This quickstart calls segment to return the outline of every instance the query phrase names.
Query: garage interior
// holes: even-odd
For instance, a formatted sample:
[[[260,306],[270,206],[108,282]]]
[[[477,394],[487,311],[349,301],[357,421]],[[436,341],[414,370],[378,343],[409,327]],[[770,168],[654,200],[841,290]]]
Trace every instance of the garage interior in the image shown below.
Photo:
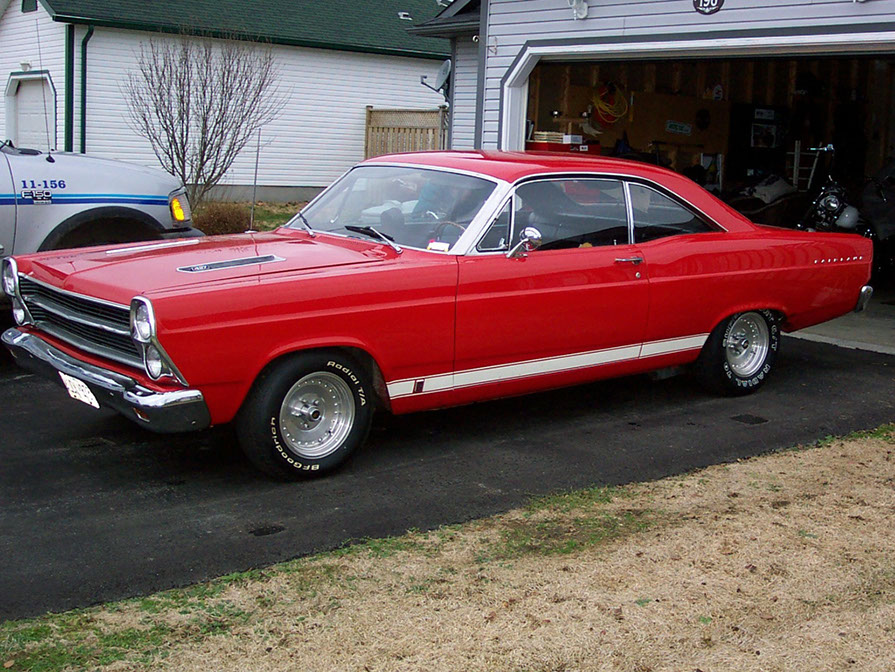
[[[830,175],[846,189],[847,202],[862,211],[864,196],[874,187],[872,182],[895,158],[895,57],[877,55],[663,60],[541,61],[529,75],[526,150],[584,151],[657,163],[689,176],[758,223],[793,227],[806,215],[816,194]],[[874,275],[875,296],[867,313],[855,315],[841,336],[850,343],[865,337],[895,349],[895,272]],[[892,188],[892,222],[895,226],[895,180],[886,181]],[[832,144],[836,152],[813,150]]]

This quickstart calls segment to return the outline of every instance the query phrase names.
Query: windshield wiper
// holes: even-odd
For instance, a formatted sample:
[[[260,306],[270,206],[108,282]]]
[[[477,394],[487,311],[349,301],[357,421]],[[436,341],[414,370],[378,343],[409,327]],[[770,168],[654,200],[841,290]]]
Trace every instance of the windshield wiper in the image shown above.
[[[394,239],[390,236],[379,231],[371,226],[364,226],[344,225],[343,228],[349,231],[363,234],[377,238],[395,250],[399,255],[403,252],[402,248],[394,242]]]
[[[298,211],[297,216],[304,229],[307,231],[310,237],[316,237],[316,233],[315,233],[304,215]]]

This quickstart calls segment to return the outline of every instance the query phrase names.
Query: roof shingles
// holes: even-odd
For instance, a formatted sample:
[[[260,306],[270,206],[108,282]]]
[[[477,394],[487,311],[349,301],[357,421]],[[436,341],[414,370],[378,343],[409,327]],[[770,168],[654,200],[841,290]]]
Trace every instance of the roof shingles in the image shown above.
[[[412,24],[398,18],[398,12],[408,12],[417,24],[431,19],[440,7],[433,0],[111,0],[40,0],[56,21],[152,31],[185,32],[268,41],[278,44],[423,57],[442,58],[450,52],[447,40],[411,35],[405,29]]]

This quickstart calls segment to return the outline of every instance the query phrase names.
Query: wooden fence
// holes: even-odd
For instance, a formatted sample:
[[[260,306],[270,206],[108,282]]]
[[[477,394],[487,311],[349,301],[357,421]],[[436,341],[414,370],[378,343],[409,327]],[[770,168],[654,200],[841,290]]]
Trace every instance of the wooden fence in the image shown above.
[[[366,106],[366,117],[365,158],[393,153],[444,149],[446,145],[448,116],[446,106],[431,110],[387,109],[373,109],[373,106]]]

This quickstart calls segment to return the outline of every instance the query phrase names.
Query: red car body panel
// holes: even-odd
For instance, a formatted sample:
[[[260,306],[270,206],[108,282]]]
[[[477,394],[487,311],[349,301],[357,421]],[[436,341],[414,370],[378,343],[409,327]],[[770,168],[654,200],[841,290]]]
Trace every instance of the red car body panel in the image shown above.
[[[231,421],[260,373],[278,357],[304,349],[346,347],[367,353],[381,374],[386,403],[395,414],[458,404],[693,362],[710,332],[726,317],[744,310],[771,309],[785,316],[784,329],[798,329],[851,311],[870,274],[871,242],[858,236],[801,232],[756,226],[684,177],[654,166],[608,159],[487,152],[434,152],[374,158],[369,163],[409,164],[467,171],[512,183],[539,175],[604,175],[656,182],[678,195],[724,231],[673,236],[636,245],[538,251],[517,259],[502,254],[458,255],[406,249],[400,254],[380,242],[289,229],[122,250],[114,246],[19,257],[19,273],[65,290],[126,305],[138,294],[151,300],[157,317],[159,341],[191,387],[202,391],[214,424]],[[149,389],[167,390],[179,383],[150,381],[143,372],[87,354],[47,336],[59,348],[86,361],[133,377]],[[218,271],[184,272],[233,257],[274,256],[276,263],[254,263]],[[617,261],[641,257],[639,264]]]

